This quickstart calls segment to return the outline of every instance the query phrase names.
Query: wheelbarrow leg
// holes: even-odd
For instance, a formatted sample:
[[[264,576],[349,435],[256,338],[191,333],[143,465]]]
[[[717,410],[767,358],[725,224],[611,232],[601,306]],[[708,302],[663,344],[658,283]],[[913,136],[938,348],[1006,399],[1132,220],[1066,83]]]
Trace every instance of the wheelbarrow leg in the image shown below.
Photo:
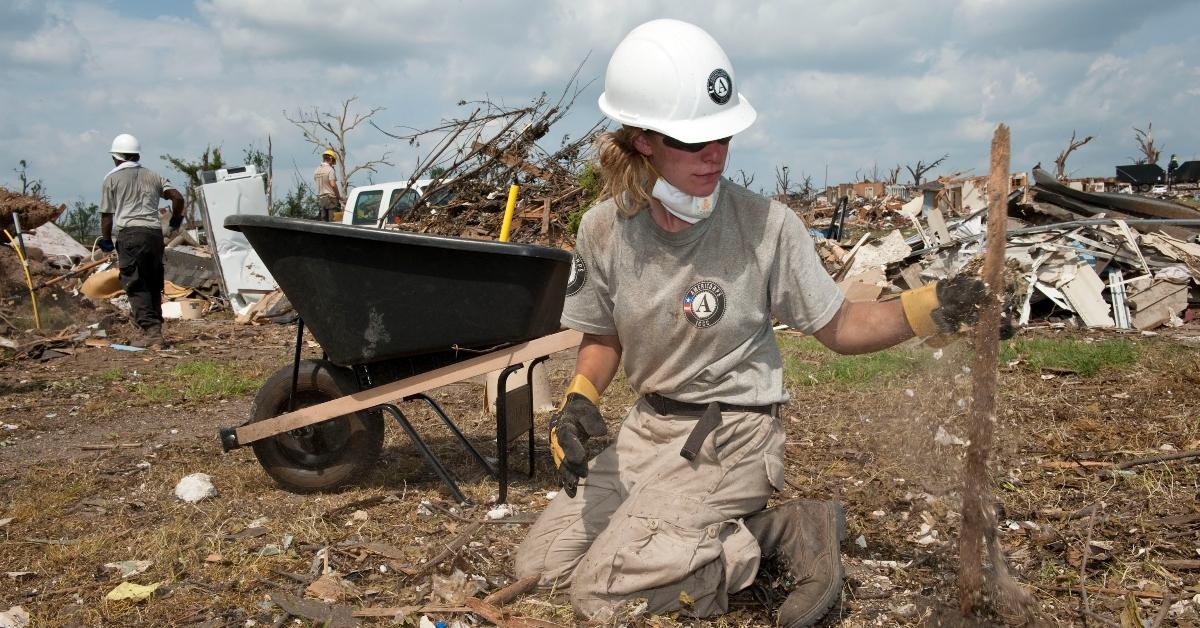
[[[304,326],[303,319],[297,317],[297,333],[295,347],[291,386],[288,401],[287,409],[289,413],[294,410],[294,405],[298,384],[298,379],[303,342]]]
[[[422,393],[406,398],[406,400],[421,400],[427,403],[432,410],[436,413],[457,438],[460,442],[470,453],[481,467],[492,477],[496,477],[497,473],[495,469],[491,467],[483,457],[471,444],[438,404],[431,398]]]
[[[410,440],[417,448],[427,464],[431,467],[449,489],[456,500],[460,503],[464,503],[468,501],[450,475],[448,471],[432,451],[427,446],[400,410],[392,404],[384,404],[376,407],[391,415],[402,427],[408,435]]]

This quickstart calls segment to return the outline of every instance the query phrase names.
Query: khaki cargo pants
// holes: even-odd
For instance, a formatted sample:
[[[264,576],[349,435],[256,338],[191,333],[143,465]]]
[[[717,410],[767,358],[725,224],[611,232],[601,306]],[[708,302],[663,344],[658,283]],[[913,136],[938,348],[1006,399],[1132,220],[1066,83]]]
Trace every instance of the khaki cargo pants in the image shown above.
[[[584,618],[606,619],[623,602],[646,598],[648,613],[662,613],[680,609],[699,618],[724,613],[728,608],[728,595],[749,585],[757,572],[760,554],[758,545],[740,518],[763,509],[772,491],[783,487],[784,471],[782,457],[785,437],[779,419],[765,413],[723,412],[721,424],[709,435],[694,462],[680,456],[680,451],[698,418],[660,416],[641,399],[629,412],[614,443],[589,463],[589,476],[582,481],[574,499],[561,491],[537,520],[516,554],[516,576],[521,578],[540,573],[540,586],[567,589],[576,612]],[[684,605],[681,592],[693,602]]]

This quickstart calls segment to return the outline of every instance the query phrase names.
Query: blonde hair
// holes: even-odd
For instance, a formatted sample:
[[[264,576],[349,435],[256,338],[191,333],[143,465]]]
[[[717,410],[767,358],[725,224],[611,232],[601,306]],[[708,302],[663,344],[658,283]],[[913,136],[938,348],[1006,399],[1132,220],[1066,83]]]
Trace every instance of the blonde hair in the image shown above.
[[[651,197],[650,193],[657,177],[647,160],[634,146],[633,140],[643,130],[633,127],[625,126],[616,131],[603,133],[596,140],[600,174],[602,180],[601,199],[613,198],[620,214],[627,217],[635,216],[643,207],[649,206]]]

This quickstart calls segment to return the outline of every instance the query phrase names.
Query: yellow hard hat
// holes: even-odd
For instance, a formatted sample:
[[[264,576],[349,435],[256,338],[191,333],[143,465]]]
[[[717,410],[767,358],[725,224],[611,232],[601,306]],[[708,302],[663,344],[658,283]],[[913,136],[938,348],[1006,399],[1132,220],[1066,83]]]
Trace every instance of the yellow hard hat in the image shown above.
[[[326,156],[330,157],[334,159],[337,159],[337,155],[333,150],[329,149],[326,149],[322,154],[323,157]]]

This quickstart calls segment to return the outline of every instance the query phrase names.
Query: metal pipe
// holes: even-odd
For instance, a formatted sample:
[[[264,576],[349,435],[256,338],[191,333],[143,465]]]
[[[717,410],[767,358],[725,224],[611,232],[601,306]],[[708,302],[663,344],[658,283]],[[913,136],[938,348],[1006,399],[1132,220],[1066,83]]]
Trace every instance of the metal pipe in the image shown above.
[[[510,187],[499,239],[502,242],[509,242],[510,230],[519,190],[519,186],[514,183]]]
[[[1115,225],[1119,220],[1129,225],[1167,225],[1200,227],[1200,219],[1152,219],[1116,218],[1112,219],[1104,218],[1102,219],[1088,219],[1043,225],[1008,231],[1005,237],[1036,234],[1083,226],[1092,226]],[[933,247],[929,247],[912,252],[903,259],[907,260],[928,253],[951,247],[976,241],[986,237],[986,232],[962,238],[950,243]]]

